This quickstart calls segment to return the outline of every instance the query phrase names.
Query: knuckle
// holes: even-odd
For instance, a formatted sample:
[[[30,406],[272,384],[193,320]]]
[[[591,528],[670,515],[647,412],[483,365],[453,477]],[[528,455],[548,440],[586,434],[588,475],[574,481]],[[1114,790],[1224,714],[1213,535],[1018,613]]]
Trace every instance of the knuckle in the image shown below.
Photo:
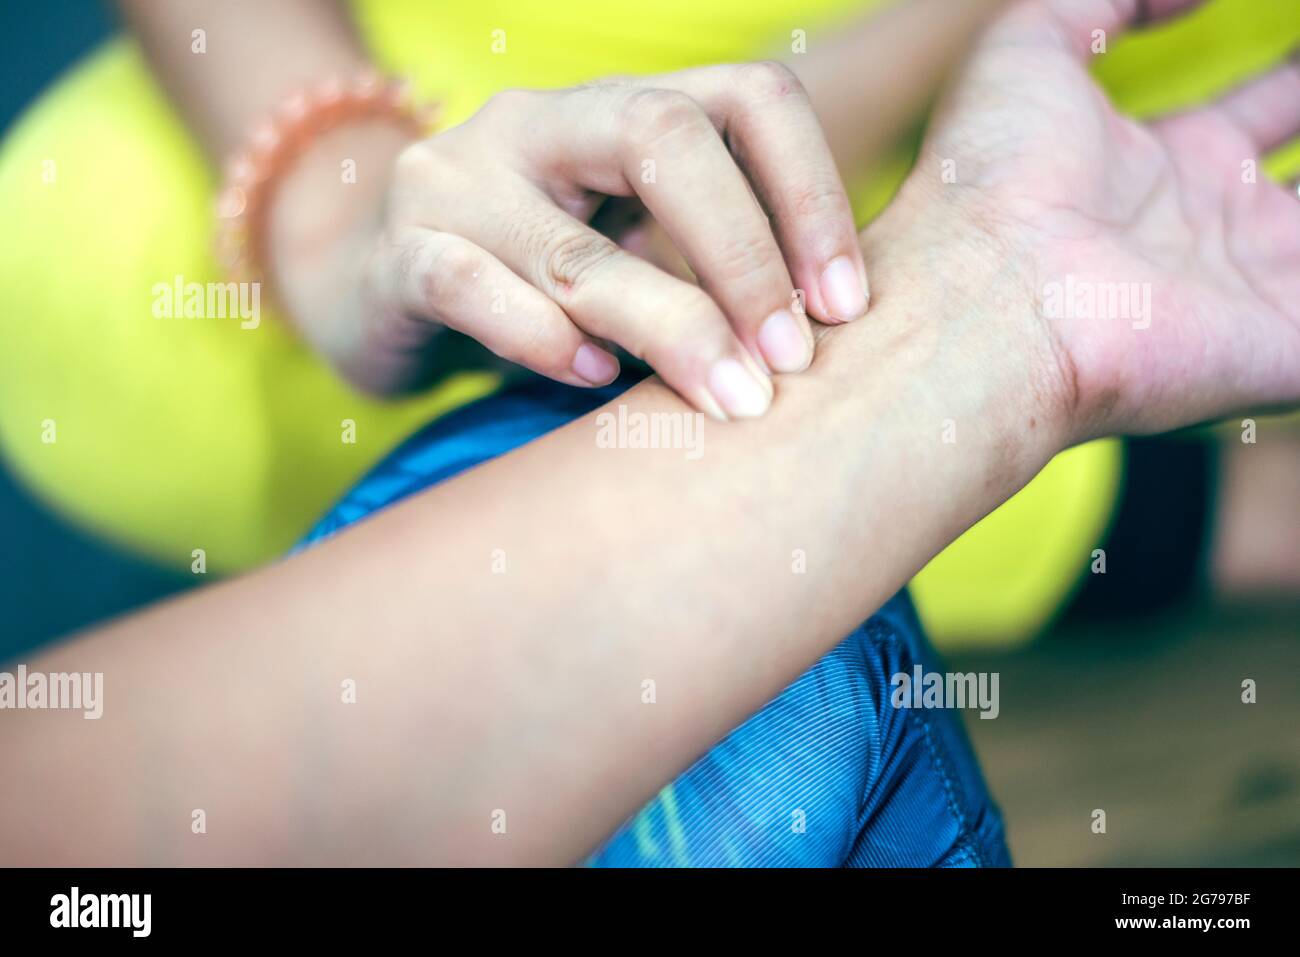
[[[421,291],[428,301],[435,302],[450,300],[463,295],[476,281],[482,269],[481,257],[475,248],[464,242],[448,242],[440,244],[427,253],[421,278]]]
[[[545,279],[556,293],[570,295],[584,285],[598,269],[619,253],[619,247],[613,241],[602,235],[579,229],[561,229],[542,242],[540,258]]]
[[[818,177],[814,182],[796,188],[792,191],[789,209],[786,214],[787,218],[799,222],[818,222],[818,228],[824,228],[824,221],[829,218],[849,211],[846,198],[838,184]]]
[[[792,70],[782,62],[772,60],[741,64],[735,67],[733,82],[738,91],[747,98],[760,99],[775,99],[802,92],[802,85]]]
[[[780,260],[780,255],[775,243],[769,236],[758,234],[737,234],[720,247],[717,254],[717,267],[722,277],[728,280],[741,280],[776,269]]]
[[[431,139],[408,145],[398,153],[393,166],[395,180],[400,183],[426,181],[435,176],[441,161]]]
[[[712,125],[702,108],[687,94],[672,90],[658,89],[634,91],[628,104],[628,113],[633,139],[637,145],[650,145],[671,134],[682,132],[703,131],[705,127],[712,129]]]
[[[421,247],[412,243],[403,242],[400,235],[395,235],[389,241],[390,253],[388,259],[378,258],[375,262],[376,283],[380,284],[384,279],[390,281],[399,294],[406,298],[417,286],[420,298],[427,300],[422,266],[426,255]]]
[[[479,113],[485,116],[492,116],[525,114],[533,109],[536,92],[520,88],[508,88],[496,92],[488,98],[480,109]]]
[[[468,188],[477,172],[460,158],[450,131],[406,147],[399,153],[394,162],[387,201],[389,210],[395,221],[404,222],[420,218],[413,213],[424,207],[431,196],[453,195]]]

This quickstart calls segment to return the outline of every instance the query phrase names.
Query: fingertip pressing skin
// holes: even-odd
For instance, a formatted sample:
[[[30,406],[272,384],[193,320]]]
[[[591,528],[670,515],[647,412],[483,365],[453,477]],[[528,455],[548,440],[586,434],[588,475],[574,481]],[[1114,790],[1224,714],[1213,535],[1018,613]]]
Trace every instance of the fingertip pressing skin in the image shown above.
[[[813,349],[811,334],[806,321],[800,322],[789,309],[780,309],[767,318],[760,327],[757,338],[759,347],[770,369],[782,373],[796,373],[806,370],[812,361]]]
[[[555,111],[511,164],[486,171],[509,177],[472,204],[430,201],[421,214],[442,233],[462,238],[478,263],[488,259],[498,287],[513,287],[514,276],[556,307],[545,311],[536,301],[512,308],[508,321],[465,305],[464,285],[489,286],[477,270],[463,282],[436,281],[438,301],[421,304],[448,325],[466,331],[503,357],[576,386],[605,386],[619,375],[618,359],[592,339],[615,342],[649,363],[668,385],[691,399],[696,408],[722,420],[763,416],[773,401],[772,374],[800,373],[811,366],[815,346],[810,317],[833,323],[855,319],[866,311],[865,277],[847,196],[810,104],[787,68],[771,64],[701,69],[663,78],[665,85],[638,83],[519,96],[499,95],[480,113],[491,121],[469,122],[424,148],[440,162],[436,184],[420,181],[426,193],[464,185],[444,170],[472,166],[478,142],[496,143],[504,129],[521,130],[543,102]],[[684,256],[700,283],[688,298],[685,282],[632,255],[593,227],[589,194],[635,196]],[[645,158],[659,152],[672,177],[643,179]],[[583,133],[582,165],[574,167],[574,133]],[[806,294],[795,292],[791,268],[810,286]],[[739,138],[736,151],[722,134],[724,128]]]
[[[869,295],[865,272],[848,256],[842,255],[833,259],[824,269],[820,278],[820,290],[826,310],[830,317],[840,322],[852,321],[864,315],[868,307]]]
[[[707,385],[712,396],[730,418],[753,418],[763,415],[770,406],[773,392],[770,380],[755,369],[732,357],[725,357],[714,362],[709,371]]]

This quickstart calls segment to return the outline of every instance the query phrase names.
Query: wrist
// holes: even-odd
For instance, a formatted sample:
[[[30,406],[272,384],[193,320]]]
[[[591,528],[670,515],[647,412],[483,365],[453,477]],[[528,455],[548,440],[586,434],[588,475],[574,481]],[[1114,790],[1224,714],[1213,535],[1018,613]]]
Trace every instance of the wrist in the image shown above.
[[[382,230],[391,171],[398,154],[414,141],[410,133],[391,123],[377,120],[355,123],[324,133],[305,150],[278,184],[268,209],[265,269],[287,318],[308,340],[328,354],[336,354],[354,331],[338,327],[351,291],[355,289],[375,238]]]
[[[341,128],[374,126],[378,122],[401,130],[416,138],[429,126],[430,108],[411,105],[405,84],[383,81],[375,72],[365,72],[346,85],[334,77],[288,98],[251,132],[243,148],[229,157],[225,181],[217,198],[218,222],[216,240],[218,260],[236,277],[246,282],[271,277],[268,266],[270,238],[267,223],[284,179],[297,167],[310,170],[329,140],[328,134]],[[339,179],[344,184],[356,183],[356,160],[344,159]],[[367,140],[367,149],[383,139]],[[286,203],[281,195],[279,205],[283,209]]]
[[[1074,442],[1070,379],[1036,313],[1031,284],[1020,275],[1020,265],[980,242],[954,238],[952,224],[930,224],[902,199],[861,235],[873,292],[871,312],[861,321],[823,330],[818,352],[835,384],[836,393],[872,391],[872,380],[888,381],[894,403],[922,443],[932,441],[959,453],[966,470],[1002,500],[1024,484],[1057,453]]]

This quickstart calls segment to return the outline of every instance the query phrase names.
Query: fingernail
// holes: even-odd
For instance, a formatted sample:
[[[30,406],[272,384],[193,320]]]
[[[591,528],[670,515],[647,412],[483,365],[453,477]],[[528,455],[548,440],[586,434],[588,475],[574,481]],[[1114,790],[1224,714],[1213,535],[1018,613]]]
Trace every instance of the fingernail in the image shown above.
[[[711,393],[729,417],[756,417],[762,415],[770,405],[771,393],[745,365],[732,358],[723,358],[713,364],[708,377],[708,386]]]
[[[786,309],[781,309],[769,316],[760,327],[757,338],[759,346],[770,368],[778,372],[800,372],[807,368],[812,358],[811,344],[792,313]]]
[[[823,300],[831,316],[841,321],[849,321],[857,318],[865,313],[867,306],[866,286],[855,264],[845,255],[833,259],[823,272],[820,281]]]
[[[589,343],[583,343],[577,351],[571,366],[572,371],[580,378],[592,385],[598,386],[608,384],[618,375],[619,364],[616,358],[604,350]]]

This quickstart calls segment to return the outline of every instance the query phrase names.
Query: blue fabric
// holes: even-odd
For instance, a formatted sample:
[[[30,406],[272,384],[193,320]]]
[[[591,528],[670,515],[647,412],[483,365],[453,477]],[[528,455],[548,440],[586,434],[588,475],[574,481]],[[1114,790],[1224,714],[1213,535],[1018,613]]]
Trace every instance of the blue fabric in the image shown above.
[[[924,638],[909,600],[902,592],[777,697],[710,750],[614,834],[588,861],[595,866],[1002,866],[1010,864],[999,813],[991,801],[960,722],[951,710],[898,709],[890,705],[890,677],[920,664],[926,672],[945,670]],[[366,477],[313,529],[303,544],[314,542],[404,497],[523,444],[604,403],[631,384],[627,380],[595,392],[573,389],[533,378],[436,421],[407,441]]]

